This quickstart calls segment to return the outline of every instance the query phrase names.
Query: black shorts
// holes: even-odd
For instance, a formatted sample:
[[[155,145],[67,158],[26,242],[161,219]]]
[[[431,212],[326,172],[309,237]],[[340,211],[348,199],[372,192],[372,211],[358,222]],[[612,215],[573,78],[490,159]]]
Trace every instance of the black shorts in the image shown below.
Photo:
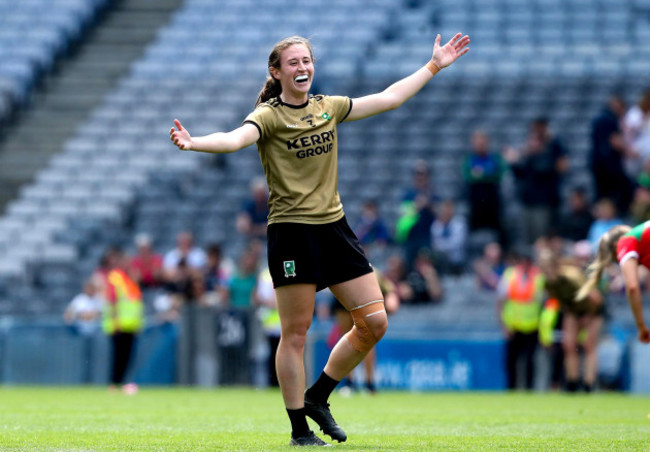
[[[267,230],[268,242],[268,263],[273,282],[275,288],[298,283],[316,284],[318,291],[335,284],[344,282],[372,272],[373,270],[357,238],[344,217],[336,222],[325,224],[275,223],[269,225]]]

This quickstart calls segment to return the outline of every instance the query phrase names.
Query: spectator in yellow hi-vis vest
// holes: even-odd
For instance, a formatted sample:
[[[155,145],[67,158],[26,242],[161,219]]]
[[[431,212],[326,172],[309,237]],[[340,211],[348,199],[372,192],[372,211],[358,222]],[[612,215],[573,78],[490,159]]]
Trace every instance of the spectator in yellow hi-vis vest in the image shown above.
[[[134,346],[136,336],[143,327],[143,305],[140,287],[128,274],[128,259],[123,252],[117,251],[111,269],[108,273],[106,280],[106,301],[104,310],[103,325],[104,332],[110,336],[112,349],[111,354],[111,361],[110,388],[117,388],[120,384],[124,393],[131,394],[137,392],[137,386],[133,383],[125,384],[125,379]]]
[[[506,340],[506,369],[509,389],[517,389],[517,370],[519,361],[524,360],[525,378],[525,388],[529,390],[533,388],[535,366],[534,357],[538,342],[538,329],[544,291],[544,278],[540,270],[533,263],[532,250],[523,248],[517,251],[516,264],[506,269],[501,279],[498,289],[498,305],[499,316]]]

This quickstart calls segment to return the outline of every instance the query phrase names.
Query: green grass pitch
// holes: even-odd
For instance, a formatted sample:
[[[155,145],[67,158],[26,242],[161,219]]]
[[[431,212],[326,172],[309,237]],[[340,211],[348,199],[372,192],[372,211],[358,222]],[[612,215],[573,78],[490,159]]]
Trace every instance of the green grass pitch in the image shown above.
[[[337,450],[356,451],[460,451],[464,450],[481,451],[650,451],[650,398],[608,393],[586,395],[503,393],[431,393],[381,392],[374,396],[360,394],[345,398],[335,393],[331,399],[333,414],[348,433],[348,442],[334,446]],[[0,389],[0,451],[246,451],[289,450],[289,423],[278,391],[231,388],[209,389],[143,388],[137,395],[129,396],[96,387],[82,388],[72,387],[52,388],[6,387]]]

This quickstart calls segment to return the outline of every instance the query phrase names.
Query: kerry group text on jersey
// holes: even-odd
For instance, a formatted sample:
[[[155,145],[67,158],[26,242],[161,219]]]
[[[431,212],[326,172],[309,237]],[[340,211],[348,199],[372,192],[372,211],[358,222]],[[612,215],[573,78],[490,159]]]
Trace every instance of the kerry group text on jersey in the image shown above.
[[[288,150],[299,149],[296,153],[296,157],[301,159],[304,158],[328,153],[333,149],[334,133],[333,130],[307,136],[305,136],[291,140],[286,141]]]

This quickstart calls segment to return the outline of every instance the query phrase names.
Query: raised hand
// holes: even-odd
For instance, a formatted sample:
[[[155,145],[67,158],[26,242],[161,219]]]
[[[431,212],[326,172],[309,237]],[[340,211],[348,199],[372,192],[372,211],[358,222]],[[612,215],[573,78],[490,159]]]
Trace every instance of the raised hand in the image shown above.
[[[192,147],[192,138],[189,132],[182,125],[178,119],[174,119],[174,123],[176,128],[172,127],[170,130],[170,139],[179,149],[184,150],[190,150]]]
[[[437,34],[434,44],[432,60],[434,65],[441,69],[450,65],[463,55],[469,51],[469,47],[466,46],[470,43],[470,39],[468,35],[462,36],[462,34],[458,33],[447,42],[444,46],[440,47],[441,35]]]

